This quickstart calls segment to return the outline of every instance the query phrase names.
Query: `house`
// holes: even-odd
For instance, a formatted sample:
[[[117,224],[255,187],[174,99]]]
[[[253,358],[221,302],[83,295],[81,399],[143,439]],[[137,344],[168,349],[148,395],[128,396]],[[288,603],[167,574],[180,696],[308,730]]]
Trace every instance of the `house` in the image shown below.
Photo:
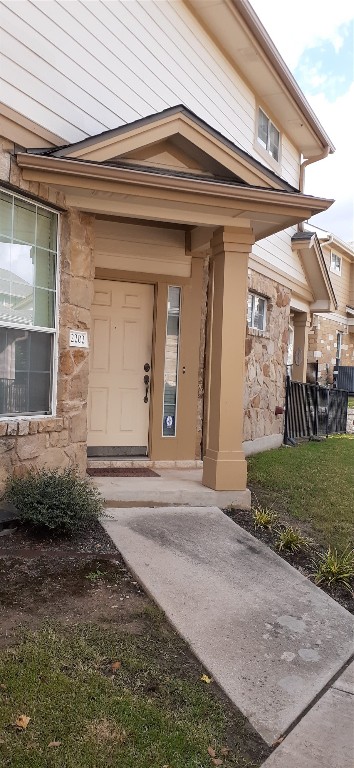
[[[337,366],[352,366],[354,372],[354,252],[353,245],[344,242],[333,234],[317,228],[316,232],[320,243],[324,259],[329,273],[336,299],[336,312],[330,313],[314,314],[309,335],[308,363],[318,363],[318,379],[321,383],[333,385],[333,374]]]
[[[240,491],[246,488],[246,453],[282,444],[284,380],[290,326],[294,337],[294,374],[305,381],[311,317],[326,317],[336,309],[336,298],[317,236],[309,239],[300,224],[333,202],[303,193],[305,168],[335,149],[247,0],[125,3],[1,3],[2,52],[0,122],[0,248],[1,292],[0,323],[1,483],[10,472],[20,473],[29,467],[77,465],[84,473],[88,456],[147,456],[152,460],[192,466],[203,459],[203,483],[211,488]]]

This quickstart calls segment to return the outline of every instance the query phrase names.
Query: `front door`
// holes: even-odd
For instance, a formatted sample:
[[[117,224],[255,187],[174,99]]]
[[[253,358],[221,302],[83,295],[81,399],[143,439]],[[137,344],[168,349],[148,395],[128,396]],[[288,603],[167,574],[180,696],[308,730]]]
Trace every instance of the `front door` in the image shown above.
[[[91,455],[106,453],[102,448],[107,448],[107,454],[147,454],[149,423],[149,383],[145,377],[150,379],[154,290],[152,285],[102,280],[95,280],[92,313],[88,413],[88,444]]]

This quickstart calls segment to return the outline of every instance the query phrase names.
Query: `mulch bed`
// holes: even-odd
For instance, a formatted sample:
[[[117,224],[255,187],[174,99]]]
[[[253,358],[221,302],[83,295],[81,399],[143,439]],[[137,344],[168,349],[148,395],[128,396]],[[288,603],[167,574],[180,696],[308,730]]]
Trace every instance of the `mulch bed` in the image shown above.
[[[87,468],[87,474],[94,477],[161,477],[158,473],[149,468],[116,468],[109,467],[105,468]]]
[[[256,538],[268,546],[280,556],[303,574],[307,578],[314,581],[313,568],[313,559],[315,555],[315,549],[312,548],[308,550],[291,553],[284,551],[279,552],[276,548],[275,544],[277,537],[276,531],[272,530],[254,527],[251,512],[244,510],[239,510],[231,508],[226,508],[223,511],[227,516]],[[321,586],[317,587],[322,589],[351,613],[354,614],[354,594],[349,592],[346,588],[338,585],[332,588]],[[286,520],[286,525],[289,525],[289,520]],[[322,551],[317,546],[316,551]]]

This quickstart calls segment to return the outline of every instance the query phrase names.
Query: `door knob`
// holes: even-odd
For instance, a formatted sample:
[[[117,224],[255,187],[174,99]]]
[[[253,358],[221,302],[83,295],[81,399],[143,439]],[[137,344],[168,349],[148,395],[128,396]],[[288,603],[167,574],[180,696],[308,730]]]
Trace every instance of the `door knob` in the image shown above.
[[[149,363],[145,363],[144,366],[144,371],[148,373],[150,371],[150,367]]]
[[[146,390],[145,389],[144,403],[148,403],[148,395],[150,379],[148,374],[145,374],[144,379],[144,383]]]

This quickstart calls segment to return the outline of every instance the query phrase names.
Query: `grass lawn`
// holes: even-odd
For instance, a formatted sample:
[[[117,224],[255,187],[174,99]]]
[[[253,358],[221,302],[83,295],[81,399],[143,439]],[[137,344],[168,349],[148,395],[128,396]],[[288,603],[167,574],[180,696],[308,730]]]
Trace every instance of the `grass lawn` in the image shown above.
[[[19,531],[0,539],[0,597],[3,633],[0,639],[0,764],[2,768],[182,768],[212,768],[215,764],[228,768],[259,768],[270,752],[242,714],[234,709],[212,681],[200,679],[205,672],[184,643],[135,582],[101,528],[99,533],[82,543],[41,543]],[[21,715],[31,719],[23,730],[15,724]]]
[[[350,408],[354,408],[354,397],[349,397],[348,403],[348,407]]]
[[[325,546],[331,545],[343,550],[348,544],[354,545],[354,437],[346,436],[333,436],[322,442],[312,442],[304,443],[294,448],[281,448],[253,456],[248,460],[249,484],[261,505],[273,505],[277,511],[285,513],[290,520],[301,521],[309,535],[318,543]]]

